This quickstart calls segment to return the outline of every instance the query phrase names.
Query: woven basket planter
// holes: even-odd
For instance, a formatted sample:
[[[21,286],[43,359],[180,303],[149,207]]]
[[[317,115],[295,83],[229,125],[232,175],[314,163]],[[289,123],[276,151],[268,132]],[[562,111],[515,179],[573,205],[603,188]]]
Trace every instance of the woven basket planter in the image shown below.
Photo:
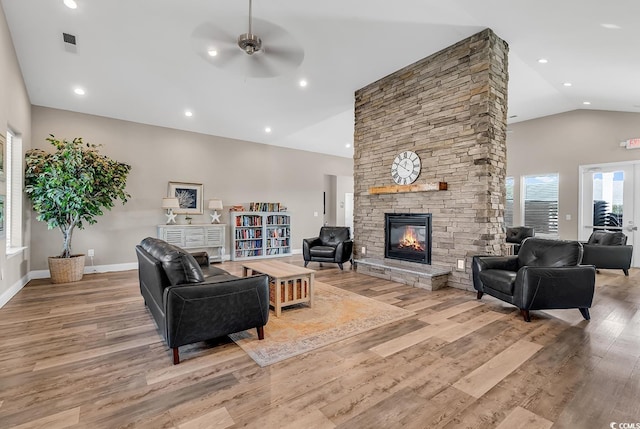
[[[48,260],[51,279],[53,283],[68,283],[82,280],[85,263],[85,255],[73,255],[69,258],[49,257]]]

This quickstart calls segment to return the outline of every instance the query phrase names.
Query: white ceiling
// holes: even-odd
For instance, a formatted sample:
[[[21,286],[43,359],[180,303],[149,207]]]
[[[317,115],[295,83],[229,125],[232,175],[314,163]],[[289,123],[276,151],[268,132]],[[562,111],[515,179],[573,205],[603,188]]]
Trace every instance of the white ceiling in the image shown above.
[[[262,37],[266,52],[278,42],[300,47],[305,52],[300,65],[268,78],[248,77],[239,66],[252,59],[237,48],[235,65],[220,66],[203,52],[207,47],[202,34],[227,34],[233,39],[248,30],[248,0],[76,0],[78,9],[68,9],[61,0],[1,0],[32,104],[143,123],[347,157],[352,157],[353,123],[354,92],[372,82],[488,27],[510,44],[509,123],[582,108],[640,112],[640,33],[636,24],[640,11],[639,0],[547,0],[525,1],[503,0],[333,0],[311,1],[289,0],[255,0],[253,4],[253,32]],[[63,31],[77,36],[77,47],[71,50],[62,41]],[[78,85],[86,90],[85,96],[76,96],[72,90]],[[310,82],[305,89],[297,85],[302,77]],[[601,24],[615,24],[619,29],[607,29]],[[538,64],[539,58],[548,58],[548,64]],[[183,115],[186,109],[193,111],[193,117]],[[266,125],[272,128],[271,135],[264,132]]]

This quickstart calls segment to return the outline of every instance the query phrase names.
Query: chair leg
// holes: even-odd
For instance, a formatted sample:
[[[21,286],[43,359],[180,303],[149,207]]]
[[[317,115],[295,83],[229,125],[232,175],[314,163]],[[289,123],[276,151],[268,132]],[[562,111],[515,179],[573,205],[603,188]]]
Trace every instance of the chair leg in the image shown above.
[[[580,311],[585,320],[590,320],[590,316],[589,309],[587,308],[579,308]]]
[[[343,271],[343,263],[338,263],[338,265],[341,271],[342,269]]]
[[[310,261],[306,261],[305,259],[304,263],[304,267],[308,267],[307,266],[309,262]]]
[[[264,339],[264,326],[259,326],[257,327],[256,327],[259,341]]]
[[[477,291],[477,298],[478,300],[482,298],[483,294],[483,292],[481,291]]]
[[[178,347],[174,347],[173,349],[172,347],[173,355],[173,364],[176,365],[180,363],[180,361]]]
[[[629,276],[629,272],[628,269],[623,269],[624,274],[625,276]]]
[[[530,322],[531,320],[529,310],[527,310],[521,309],[521,313],[523,317],[526,322]]]

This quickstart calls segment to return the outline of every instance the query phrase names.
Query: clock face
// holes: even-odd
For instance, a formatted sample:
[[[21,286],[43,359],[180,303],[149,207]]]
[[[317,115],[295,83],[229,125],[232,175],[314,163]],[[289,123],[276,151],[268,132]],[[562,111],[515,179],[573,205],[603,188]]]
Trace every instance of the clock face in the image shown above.
[[[419,157],[415,152],[409,151],[404,151],[397,155],[394,160],[391,169],[391,174],[394,182],[400,185],[405,185],[413,183],[419,176],[421,168],[421,162]]]

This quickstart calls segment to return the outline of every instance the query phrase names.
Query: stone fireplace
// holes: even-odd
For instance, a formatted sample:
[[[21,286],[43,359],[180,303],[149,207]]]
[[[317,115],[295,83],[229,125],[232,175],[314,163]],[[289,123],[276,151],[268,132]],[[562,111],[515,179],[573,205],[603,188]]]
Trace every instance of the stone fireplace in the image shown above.
[[[445,285],[473,291],[470,261],[474,254],[501,254],[504,240],[503,223],[505,196],[508,45],[487,28],[476,34],[356,91],[355,96],[354,169],[354,257],[358,271],[429,289]],[[406,214],[431,213],[431,265],[418,261],[400,261],[389,255],[385,239],[385,213]],[[394,158],[405,151],[415,152],[421,160],[420,173],[413,185],[395,185],[391,171]],[[445,182],[447,186],[427,189],[418,185]]]
[[[407,214],[385,213],[385,258],[414,262],[425,264],[431,264],[431,214]]]

